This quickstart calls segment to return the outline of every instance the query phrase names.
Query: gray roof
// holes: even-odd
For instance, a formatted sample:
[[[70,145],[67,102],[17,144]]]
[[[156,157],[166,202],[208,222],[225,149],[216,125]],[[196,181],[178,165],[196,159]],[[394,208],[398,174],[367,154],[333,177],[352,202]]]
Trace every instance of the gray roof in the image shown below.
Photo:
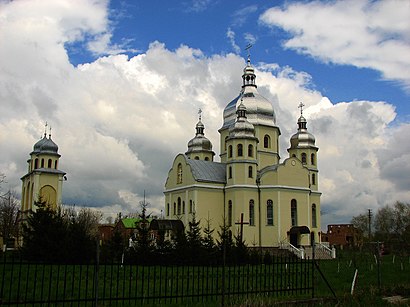
[[[226,165],[223,163],[209,161],[189,159],[187,157],[186,162],[190,165],[192,172],[193,176],[196,181],[209,182],[222,183],[226,183]]]

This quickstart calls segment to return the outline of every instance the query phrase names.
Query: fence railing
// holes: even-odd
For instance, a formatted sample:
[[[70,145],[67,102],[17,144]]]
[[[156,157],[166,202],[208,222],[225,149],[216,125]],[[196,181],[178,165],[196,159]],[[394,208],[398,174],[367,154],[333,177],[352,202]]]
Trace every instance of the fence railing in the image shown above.
[[[3,261],[0,267],[0,305],[33,305],[40,304],[55,305],[67,303],[84,306],[109,306],[114,302],[119,302],[123,305],[135,306],[146,303],[162,305],[172,303],[198,301],[219,301],[238,296],[249,296],[257,294],[280,297],[291,296],[311,297],[314,293],[313,272],[313,262],[306,260],[298,259],[294,257],[274,257],[269,264],[226,266],[143,266],[124,264],[60,264],[30,263],[19,260]]]
[[[281,247],[282,249],[286,249],[288,250],[295,255],[300,259],[305,259],[305,250],[302,248],[298,248],[293,245],[289,243],[281,243]]]

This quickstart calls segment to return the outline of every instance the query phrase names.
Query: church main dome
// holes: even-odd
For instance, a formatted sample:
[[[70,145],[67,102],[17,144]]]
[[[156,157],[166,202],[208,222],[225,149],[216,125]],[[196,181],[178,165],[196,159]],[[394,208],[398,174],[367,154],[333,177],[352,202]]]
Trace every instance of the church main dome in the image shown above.
[[[247,64],[243,71],[244,72],[242,76],[243,82],[242,89],[239,95],[230,102],[225,108],[223,114],[224,121],[221,129],[229,128],[233,124],[235,123],[236,117],[236,111],[241,102],[241,98],[243,99],[243,103],[246,108],[246,113],[248,121],[254,125],[258,125],[275,126],[276,119],[273,105],[266,98],[259,94],[255,81],[256,81],[256,75],[248,57]]]

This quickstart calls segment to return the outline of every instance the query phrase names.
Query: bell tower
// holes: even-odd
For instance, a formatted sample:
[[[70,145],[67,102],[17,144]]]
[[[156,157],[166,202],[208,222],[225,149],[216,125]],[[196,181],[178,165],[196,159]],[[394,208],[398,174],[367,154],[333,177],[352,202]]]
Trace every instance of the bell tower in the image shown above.
[[[303,115],[303,110],[304,104],[301,102],[298,107],[300,110],[300,116],[298,120],[298,131],[291,137],[290,142],[291,146],[288,149],[289,157],[297,157],[301,161],[303,165],[309,169],[309,173],[310,185],[311,190],[318,191],[318,178],[317,157],[317,153],[319,148],[315,146],[315,138],[312,134],[307,131],[307,121]]]
[[[21,211],[23,216],[23,220],[27,218],[28,212],[36,210],[35,202],[41,199],[53,208],[55,208],[61,204],[62,194],[62,184],[65,173],[59,169],[59,159],[61,156],[58,152],[58,147],[53,141],[51,137],[51,127],[47,138],[47,122],[43,137],[35,144],[28,160],[28,168],[27,173],[21,178],[22,182]]]

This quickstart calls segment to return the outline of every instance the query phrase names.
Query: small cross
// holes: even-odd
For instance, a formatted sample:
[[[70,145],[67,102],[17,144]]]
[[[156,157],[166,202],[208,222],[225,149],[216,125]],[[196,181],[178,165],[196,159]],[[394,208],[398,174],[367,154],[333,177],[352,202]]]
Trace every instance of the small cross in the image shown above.
[[[46,120],[45,127],[44,137],[45,135],[46,137],[46,134],[47,130],[46,132],[48,124]]]
[[[303,113],[303,107],[305,106],[301,101],[298,107],[299,109],[300,107],[301,116]]]
[[[249,224],[249,222],[244,222],[243,219],[243,215],[245,214],[241,213],[241,218],[240,222],[236,222],[235,225],[240,225],[240,241],[244,240],[243,239],[243,225],[245,224]]]
[[[202,116],[202,111],[200,107],[198,111],[199,117],[200,122],[202,117],[201,114]]]
[[[248,61],[250,61],[250,49],[251,49],[253,45],[249,43],[245,48],[246,52],[247,50]]]

